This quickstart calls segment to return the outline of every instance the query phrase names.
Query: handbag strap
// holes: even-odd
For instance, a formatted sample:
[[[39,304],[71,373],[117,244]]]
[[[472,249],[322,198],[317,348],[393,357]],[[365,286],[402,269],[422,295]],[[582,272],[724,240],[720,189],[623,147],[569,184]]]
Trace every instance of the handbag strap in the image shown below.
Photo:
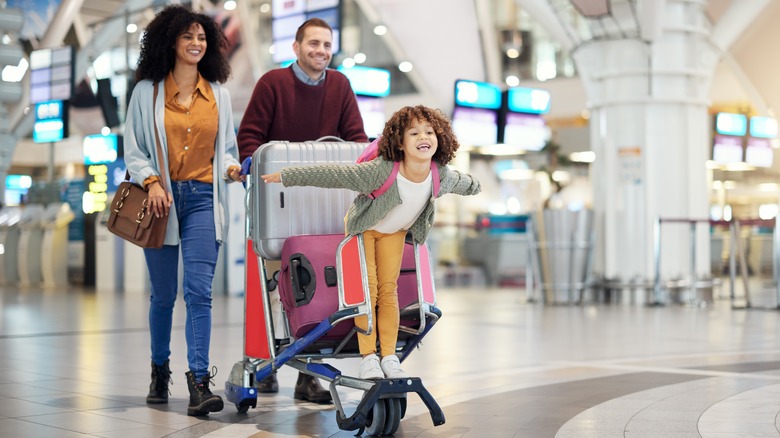
[[[157,127],[156,120],[156,104],[158,93],[159,86],[159,82],[155,82],[154,86],[153,107],[153,117],[155,138],[156,142],[157,152],[158,159],[161,165],[165,162],[164,157],[162,153],[162,149]],[[160,172],[160,182],[165,192],[167,193],[167,188],[169,185],[167,182],[167,172],[164,172],[161,167]]]

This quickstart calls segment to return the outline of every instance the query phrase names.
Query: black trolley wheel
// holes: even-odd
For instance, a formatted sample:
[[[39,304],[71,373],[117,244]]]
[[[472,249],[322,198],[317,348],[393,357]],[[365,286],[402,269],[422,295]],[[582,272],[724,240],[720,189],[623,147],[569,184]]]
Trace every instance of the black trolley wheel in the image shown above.
[[[385,417],[385,425],[382,432],[382,435],[389,436],[393,435],[399,428],[402,415],[401,403],[401,399],[396,398],[385,399],[386,410]]]
[[[386,408],[385,399],[379,399],[368,413],[366,421],[365,430],[366,434],[372,436],[381,436],[384,430],[386,421]]]

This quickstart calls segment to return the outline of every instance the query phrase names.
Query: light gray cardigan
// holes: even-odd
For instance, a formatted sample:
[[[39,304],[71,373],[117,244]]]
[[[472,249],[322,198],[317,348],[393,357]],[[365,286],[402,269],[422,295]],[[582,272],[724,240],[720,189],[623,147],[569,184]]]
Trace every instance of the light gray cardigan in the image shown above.
[[[154,83],[150,80],[143,80],[136,85],[128,106],[124,138],[124,159],[131,177],[140,184],[147,178],[154,175],[160,175],[160,168],[167,172],[167,180],[170,181],[167,141],[164,122],[165,104],[164,81],[160,82],[156,106],[152,105]],[[216,137],[213,170],[214,221],[217,241],[221,242],[227,235],[229,216],[227,195],[226,174],[229,166],[239,166],[237,144],[230,97],[228,90],[215,83],[211,83],[219,115],[218,132]],[[177,246],[180,242],[179,225],[174,204],[171,205],[164,244]],[[156,110],[156,128],[159,134],[163,156],[163,166],[158,158],[153,127],[153,106]]]

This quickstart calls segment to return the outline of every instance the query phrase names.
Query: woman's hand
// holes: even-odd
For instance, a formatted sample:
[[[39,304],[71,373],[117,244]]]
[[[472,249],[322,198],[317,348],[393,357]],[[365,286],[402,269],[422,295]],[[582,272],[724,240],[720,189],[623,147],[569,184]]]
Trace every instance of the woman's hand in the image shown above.
[[[230,180],[235,181],[245,181],[246,177],[246,175],[242,175],[241,172],[241,167],[239,166],[230,166],[227,172],[227,176]]]
[[[148,200],[149,208],[152,214],[159,218],[163,216],[167,216],[169,213],[170,206],[173,200],[171,194],[165,191],[159,182],[156,181],[148,185]]]
[[[281,176],[279,172],[278,172],[270,174],[262,175],[261,176],[262,180],[266,183],[280,183],[281,181]]]

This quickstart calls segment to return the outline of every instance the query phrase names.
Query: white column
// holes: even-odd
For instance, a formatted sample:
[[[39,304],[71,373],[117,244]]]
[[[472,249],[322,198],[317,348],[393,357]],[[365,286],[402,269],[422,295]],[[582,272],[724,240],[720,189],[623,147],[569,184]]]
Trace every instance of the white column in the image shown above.
[[[708,40],[708,23],[701,3],[668,1],[662,11],[660,35],[653,41],[634,39],[591,41],[578,47],[573,54],[588,96],[591,116],[591,143],[597,158],[593,166],[594,204],[598,241],[593,270],[608,277],[649,279],[654,275],[653,242],[653,223],[656,217],[704,219],[708,218],[708,196],[705,164],[709,149],[709,125],[707,96],[718,53]],[[662,226],[662,278],[685,277],[690,276],[690,226],[670,224]],[[709,243],[706,224],[702,224],[697,235],[697,276],[709,273]]]

